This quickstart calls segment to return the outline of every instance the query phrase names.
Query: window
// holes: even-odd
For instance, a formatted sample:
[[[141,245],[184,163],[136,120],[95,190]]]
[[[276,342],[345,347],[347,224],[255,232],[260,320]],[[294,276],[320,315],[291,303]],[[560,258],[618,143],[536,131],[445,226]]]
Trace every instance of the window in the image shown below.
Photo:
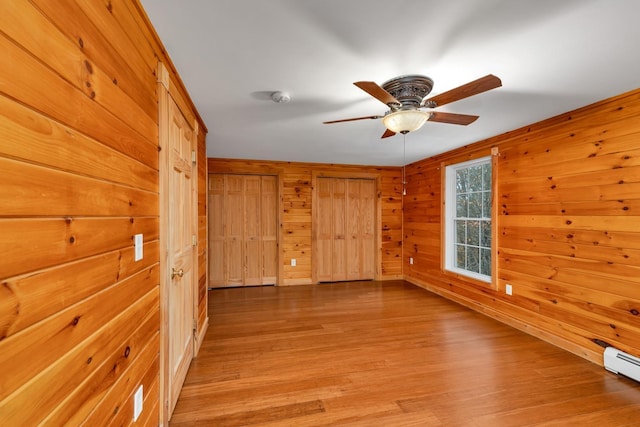
[[[486,282],[492,282],[492,168],[491,157],[485,157],[471,161],[447,166],[445,170],[445,190],[446,194],[445,225],[445,268],[450,271]]]

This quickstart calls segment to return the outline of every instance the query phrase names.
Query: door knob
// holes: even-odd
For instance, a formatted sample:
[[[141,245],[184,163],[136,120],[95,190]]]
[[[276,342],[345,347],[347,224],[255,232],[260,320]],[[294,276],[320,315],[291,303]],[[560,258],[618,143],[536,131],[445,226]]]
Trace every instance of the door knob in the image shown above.
[[[184,273],[183,269],[181,268],[177,270],[174,268],[172,268],[171,274],[171,278],[172,280],[177,276],[181,278],[183,277]]]

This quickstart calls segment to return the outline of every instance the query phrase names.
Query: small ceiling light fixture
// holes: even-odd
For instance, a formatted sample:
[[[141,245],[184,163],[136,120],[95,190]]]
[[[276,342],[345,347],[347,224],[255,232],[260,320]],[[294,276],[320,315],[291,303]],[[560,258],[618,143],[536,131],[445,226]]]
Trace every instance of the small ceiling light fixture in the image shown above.
[[[382,118],[383,125],[389,130],[396,133],[400,133],[404,134],[418,130],[428,121],[432,113],[430,112],[418,110],[397,110],[399,111],[392,112],[386,115]]]
[[[291,99],[289,94],[285,92],[280,91],[276,91],[271,94],[271,98],[274,102],[279,103],[288,103]]]

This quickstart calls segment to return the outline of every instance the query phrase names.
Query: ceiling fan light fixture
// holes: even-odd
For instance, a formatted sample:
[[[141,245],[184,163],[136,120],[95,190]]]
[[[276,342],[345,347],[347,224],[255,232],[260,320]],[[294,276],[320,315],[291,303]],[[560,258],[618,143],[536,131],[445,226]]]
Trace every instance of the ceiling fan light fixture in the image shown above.
[[[383,125],[389,130],[396,133],[406,133],[415,131],[421,128],[430,118],[433,113],[419,110],[399,110],[385,115],[382,119]]]

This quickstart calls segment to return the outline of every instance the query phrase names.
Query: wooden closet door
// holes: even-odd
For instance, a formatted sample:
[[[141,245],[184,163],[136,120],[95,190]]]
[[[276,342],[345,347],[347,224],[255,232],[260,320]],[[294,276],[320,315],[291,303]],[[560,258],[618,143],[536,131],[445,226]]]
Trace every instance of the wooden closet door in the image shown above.
[[[277,215],[278,207],[277,203],[278,199],[277,176],[261,176],[261,221],[262,233],[261,237],[262,249],[262,264],[263,268],[262,277],[262,284],[275,284],[277,279],[277,260],[278,256],[277,233],[278,228]]]
[[[224,213],[225,221],[225,248],[224,252],[225,266],[225,278],[226,285],[235,286],[244,285],[244,214],[245,210],[244,205],[244,176],[232,175],[225,176],[225,209]]]
[[[318,281],[324,282],[333,280],[332,271],[332,265],[333,243],[334,239],[333,230],[333,217],[326,214],[334,212],[332,203],[333,199],[333,179],[322,178],[317,180],[316,187],[316,207],[318,212],[315,222],[315,234],[316,238],[315,247],[315,256],[316,276]]]
[[[224,221],[225,203],[225,179],[224,175],[216,174],[210,174],[208,178],[209,230],[209,244],[208,248],[209,254],[209,287],[220,286],[226,283],[225,276],[225,232]]]
[[[277,279],[277,258],[278,254],[277,235],[277,208],[278,192],[276,176],[241,175],[209,174],[209,247],[210,287],[244,286],[268,284],[275,284]]]
[[[373,279],[375,275],[375,215],[376,185],[374,180],[320,177],[316,181],[317,191],[316,196],[317,212],[315,219],[315,256],[316,280],[320,282]]]
[[[361,279],[361,251],[362,247],[360,226],[361,210],[360,201],[361,197],[360,190],[360,180],[351,179],[346,181],[347,187],[347,201],[345,213],[347,234],[346,237],[347,241],[346,246],[346,264],[347,270],[346,274],[347,280],[356,280]]]
[[[377,196],[376,191],[376,184],[374,180],[360,180],[360,192],[361,196],[359,201],[360,213],[360,224],[359,235],[361,243],[360,256],[361,266],[360,275],[362,279],[375,279],[376,252],[376,242],[375,238],[376,232],[376,215],[375,217]]]
[[[332,193],[333,212],[327,214],[328,218],[332,218],[333,223],[332,225],[333,237],[331,259],[331,269],[332,273],[331,278],[332,281],[339,281],[348,280],[348,243],[347,218],[348,214],[347,195],[347,187],[348,179],[333,178]]]
[[[245,176],[244,182],[244,260],[243,258],[245,275],[244,280],[244,285],[258,285],[262,284],[263,261],[262,254],[261,209],[261,184],[262,180],[260,176]]]

